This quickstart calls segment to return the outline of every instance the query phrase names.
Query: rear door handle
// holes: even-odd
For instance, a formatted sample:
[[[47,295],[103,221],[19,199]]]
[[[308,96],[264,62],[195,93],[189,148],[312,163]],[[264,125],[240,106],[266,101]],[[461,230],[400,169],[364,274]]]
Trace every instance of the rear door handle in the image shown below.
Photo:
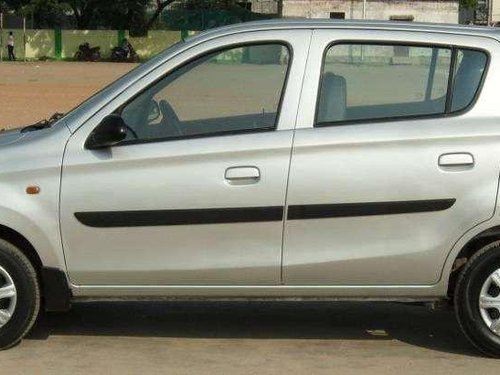
[[[236,167],[231,167],[226,169],[225,174],[225,179],[230,182],[235,183],[243,183],[247,182],[252,183],[258,182],[260,179],[260,171],[258,167],[252,166],[238,166]]]
[[[471,168],[474,164],[474,158],[472,154],[465,152],[459,152],[457,153],[448,153],[440,155],[438,162],[440,167],[467,167]]]

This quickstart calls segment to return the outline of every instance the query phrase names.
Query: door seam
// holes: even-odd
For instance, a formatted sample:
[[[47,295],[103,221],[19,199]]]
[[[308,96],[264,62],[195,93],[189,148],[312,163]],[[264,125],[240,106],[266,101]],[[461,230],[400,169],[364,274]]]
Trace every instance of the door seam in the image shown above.
[[[285,187],[285,193],[283,209],[283,215],[282,228],[281,243],[280,266],[280,276],[279,285],[285,285],[284,280],[284,259],[285,237],[285,233],[287,221],[288,209],[288,197],[289,185],[291,170],[295,138],[296,131],[297,121],[299,115],[300,105],[302,99],[302,95],[304,87],[305,76],[309,65],[310,52],[314,34],[314,30],[312,28],[309,38],[309,44],[307,50],[307,55],[301,79],[301,83],[299,95],[299,99],[296,112],[292,135],[291,142],[287,175]]]

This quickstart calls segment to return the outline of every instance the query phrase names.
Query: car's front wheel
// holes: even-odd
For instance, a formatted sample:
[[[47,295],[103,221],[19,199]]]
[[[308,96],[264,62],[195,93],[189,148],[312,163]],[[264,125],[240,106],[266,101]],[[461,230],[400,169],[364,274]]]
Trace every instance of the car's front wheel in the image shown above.
[[[486,246],[469,259],[460,274],[455,291],[455,308],[458,321],[467,338],[481,351],[489,356],[500,357],[500,240]]]
[[[40,288],[36,272],[33,266],[24,254],[16,247],[10,243],[0,239],[0,349],[6,349],[18,343],[26,334],[31,328],[35,322],[40,308]]]

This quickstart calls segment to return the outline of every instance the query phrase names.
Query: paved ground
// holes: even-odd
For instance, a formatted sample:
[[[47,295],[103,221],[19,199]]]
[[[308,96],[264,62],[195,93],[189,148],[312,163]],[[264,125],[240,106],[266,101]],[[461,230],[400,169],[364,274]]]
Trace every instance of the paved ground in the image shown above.
[[[171,302],[150,304],[115,303],[111,304],[97,303],[76,305],[70,313],[45,315],[31,335],[18,346],[0,354],[1,374],[186,374],[331,374],[499,374],[500,361],[481,357],[465,340],[460,333],[451,311],[432,311],[424,307],[390,303],[190,303]]]
[[[0,129],[30,124],[48,117],[56,112],[66,112],[107,84],[124,74],[136,66],[135,64],[97,63],[86,63],[74,62],[70,63],[58,62],[15,63],[4,62],[0,64]]]

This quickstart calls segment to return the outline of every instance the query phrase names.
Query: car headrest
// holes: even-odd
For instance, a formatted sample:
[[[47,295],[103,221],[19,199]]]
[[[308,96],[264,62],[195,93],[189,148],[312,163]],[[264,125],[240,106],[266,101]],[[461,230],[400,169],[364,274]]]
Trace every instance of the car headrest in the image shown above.
[[[325,72],[322,79],[318,114],[317,119],[317,123],[340,121],[345,120],[346,110],[346,82],[345,78],[330,72]]]

